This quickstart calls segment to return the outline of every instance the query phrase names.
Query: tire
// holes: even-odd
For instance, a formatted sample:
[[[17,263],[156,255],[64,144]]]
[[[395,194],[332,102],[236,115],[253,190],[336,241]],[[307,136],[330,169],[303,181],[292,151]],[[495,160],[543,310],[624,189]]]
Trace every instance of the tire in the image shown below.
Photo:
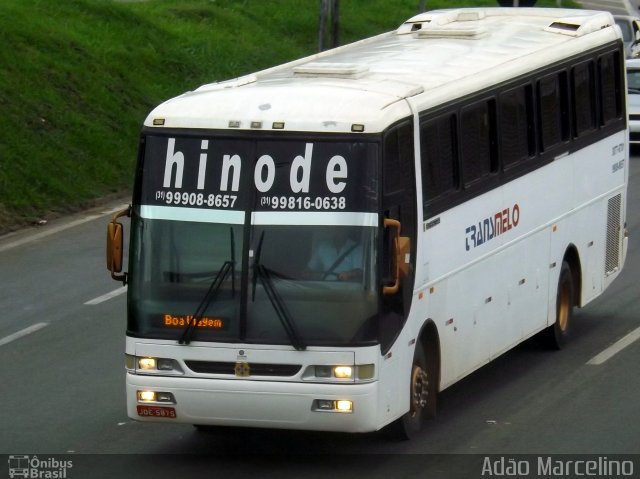
[[[575,295],[574,290],[574,282],[571,268],[567,262],[563,261],[559,277],[558,284],[556,304],[556,319],[553,325],[548,327],[545,331],[545,342],[548,347],[558,350],[563,348],[567,343],[570,337]]]
[[[217,426],[206,425],[194,424],[193,426],[198,433],[212,433],[217,431],[219,427]]]
[[[435,417],[437,394],[436,364],[431,355],[427,358],[422,345],[418,341],[414,353],[409,384],[410,390],[410,407],[408,412],[387,427],[388,434],[392,439],[401,440],[409,440],[416,436],[421,430],[425,420]]]

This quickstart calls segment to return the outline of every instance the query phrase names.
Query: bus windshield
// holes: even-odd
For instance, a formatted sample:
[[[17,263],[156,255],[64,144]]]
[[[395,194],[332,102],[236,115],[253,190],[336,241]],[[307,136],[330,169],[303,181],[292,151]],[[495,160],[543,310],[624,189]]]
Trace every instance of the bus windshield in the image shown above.
[[[129,287],[129,335],[143,337],[180,340],[291,344],[299,349],[313,345],[372,344],[377,337],[378,285],[377,143],[357,141],[249,141],[156,136],[146,138],[133,213]]]

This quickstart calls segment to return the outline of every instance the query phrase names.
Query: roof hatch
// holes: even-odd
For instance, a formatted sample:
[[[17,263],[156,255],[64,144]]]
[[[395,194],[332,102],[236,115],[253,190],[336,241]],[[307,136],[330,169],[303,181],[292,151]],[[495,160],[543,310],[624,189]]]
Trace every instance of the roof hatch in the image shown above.
[[[354,63],[340,63],[318,62],[312,62],[301,65],[295,66],[293,70],[294,75],[298,76],[321,77],[323,76],[335,78],[351,78],[356,79],[361,77],[368,72],[368,66]]]
[[[420,38],[448,38],[471,39],[476,39],[484,37],[489,34],[488,33],[487,29],[482,27],[478,27],[474,25],[469,26],[463,25],[464,26],[448,27],[449,26],[441,27],[425,28],[417,31],[417,36]]]

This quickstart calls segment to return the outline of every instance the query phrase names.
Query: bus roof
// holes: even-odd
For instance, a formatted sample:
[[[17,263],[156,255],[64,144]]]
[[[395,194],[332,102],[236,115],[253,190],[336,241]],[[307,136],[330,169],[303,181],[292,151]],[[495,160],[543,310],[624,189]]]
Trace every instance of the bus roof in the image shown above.
[[[520,76],[594,47],[619,40],[622,36],[610,13],[597,11],[543,8],[471,8],[433,11],[414,16],[393,31],[235,79],[206,85],[163,103],[150,113],[145,122],[147,127],[258,130],[310,131],[328,133],[359,131],[380,132],[393,123],[412,114],[409,102],[420,111]]]

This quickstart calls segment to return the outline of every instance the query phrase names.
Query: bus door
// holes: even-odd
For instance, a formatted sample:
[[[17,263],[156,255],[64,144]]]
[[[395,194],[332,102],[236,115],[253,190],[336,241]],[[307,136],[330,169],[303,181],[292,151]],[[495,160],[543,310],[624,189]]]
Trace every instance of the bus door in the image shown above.
[[[416,227],[415,175],[414,162],[413,123],[408,120],[391,128],[384,137],[382,184],[382,209],[384,221],[384,233],[382,237],[382,268],[381,273],[383,285],[379,335],[383,353],[390,349],[401,330],[408,316],[412,298],[415,265]],[[399,251],[397,243],[398,237],[402,239],[405,251]],[[397,261],[400,261],[401,270],[398,278]]]

